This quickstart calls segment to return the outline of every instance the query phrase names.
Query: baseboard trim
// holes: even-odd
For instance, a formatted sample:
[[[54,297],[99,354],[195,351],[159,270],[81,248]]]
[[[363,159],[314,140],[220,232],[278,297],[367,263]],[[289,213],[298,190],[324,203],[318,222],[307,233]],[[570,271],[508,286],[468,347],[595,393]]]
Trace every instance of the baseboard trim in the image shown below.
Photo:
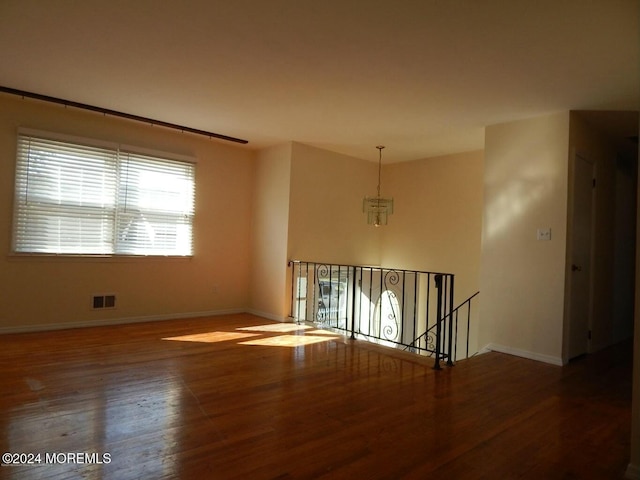
[[[227,309],[225,310],[220,310],[193,312],[188,312],[167,314],[132,317],[126,317],[63,323],[28,325],[4,327],[0,327],[0,334],[23,333],[81,328],[103,326],[127,324],[180,319],[247,313],[247,309]]]
[[[265,318],[271,320],[286,323],[291,323],[290,317],[284,317],[277,315],[273,314],[252,309],[246,309],[245,312],[253,315]]]
[[[564,364],[562,358],[528,351],[515,348],[492,343],[491,343],[483,347],[482,351],[493,351],[516,356],[546,363],[558,366],[563,366]]]
[[[640,465],[637,465],[629,464],[625,473],[625,474],[624,478],[628,480],[640,480]]]
[[[474,355],[479,355],[488,353],[492,351],[489,347],[489,344],[484,346]]]

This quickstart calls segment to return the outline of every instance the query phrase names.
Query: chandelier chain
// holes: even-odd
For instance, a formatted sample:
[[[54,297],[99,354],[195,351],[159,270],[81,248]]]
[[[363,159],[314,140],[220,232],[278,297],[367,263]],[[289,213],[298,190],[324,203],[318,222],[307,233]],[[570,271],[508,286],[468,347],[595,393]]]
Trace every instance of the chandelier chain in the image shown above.
[[[383,145],[379,145],[375,147],[379,150],[379,161],[378,178],[377,193],[377,197],[380,198],[381,182],[381,169],[382,151],[385,147]]]

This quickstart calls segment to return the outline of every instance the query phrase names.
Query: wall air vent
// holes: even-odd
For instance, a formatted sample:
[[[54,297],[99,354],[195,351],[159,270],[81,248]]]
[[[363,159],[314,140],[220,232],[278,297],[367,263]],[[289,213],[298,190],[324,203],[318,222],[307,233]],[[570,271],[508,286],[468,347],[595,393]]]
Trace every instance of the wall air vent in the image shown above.
[[[114,309],[116,305],[116,294],[99,294],[92,296],[92,309]]]

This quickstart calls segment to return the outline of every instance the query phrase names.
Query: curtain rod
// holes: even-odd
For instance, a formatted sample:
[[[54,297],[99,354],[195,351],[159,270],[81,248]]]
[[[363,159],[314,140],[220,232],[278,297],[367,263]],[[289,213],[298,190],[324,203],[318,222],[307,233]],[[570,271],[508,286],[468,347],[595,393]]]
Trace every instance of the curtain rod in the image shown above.
[[[248,144],[247,140],[242,139],[179,125],[163,121],[103,108],[90,105],[26,91],[0,86],[0,92],[8,93],[26,98],[30,98],[77,108],[136,121],[165,127],[181,131],[195,134],[242,144]]]

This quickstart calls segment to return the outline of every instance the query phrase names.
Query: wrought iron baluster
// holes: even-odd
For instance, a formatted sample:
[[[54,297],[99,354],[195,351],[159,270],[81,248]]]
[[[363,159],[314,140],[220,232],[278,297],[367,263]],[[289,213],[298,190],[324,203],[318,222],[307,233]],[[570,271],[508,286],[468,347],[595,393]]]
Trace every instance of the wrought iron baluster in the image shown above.
[[[431,275],[430,272],[427,276],[427,290],[426,313],[425,337],[425,350],[429,349],[428,348],[428,338],[427,333],[429,330],[430,311],[431,293]]]
[[[291,316],[299,323],[303,321],[314,321],[320,325],[350,333],[352,340],[358,334],[383,344],[391,343],[398,347],[435,357],[434,368],[439,370],[444,359],[448,365],[453,365],[457,359],[459,338],[465,325],[460,318],[460,308],[467,308],[466,335],[466,356],[469,357],[470,338],[471,301],[479,291],[454,309],[455,278],[453,274],[362,266],[305,262],[295,260],[287,264],[292,267],[291,278]],[[428,283],[421,287],[424,277]],[[424,318],[419,317],[424,307]],[[434,281],[433,291],[431,284],[432,277]],[[424,322],[424,332],[420,333]],[[363,322],[368,321],[368,328]],[[413,282],[409,276],[413,274]],[[408,303],[413,301],[413,307]]]
[[[470,357],[469,356],[469,347],[470,327],[471,306],[471,300],[470,298],[468,302],[467,315],[467,328],[466,349],[466,358]]]
[[[375,313],[375,307],[372,312],[371,306],[375,305],[373,304],[373,270],[374,269],[370,268],[369,295],[369,301],[370,299],[368,311],[369,323],[369,328],[367,333],[369,336],[373,336],[373,324]]]
[[[306,262],[305,265],[306,272],[305,295],[305,322],[310,318],[314,318],[310,315],[309,311],[310,303],[313,309],[313,303],[309,301],[310,294],[309,290],[313,284],[313,282],[310,282],[309,267],[309,262]]]
[[[290,313],[290,317],[291,317],[295,318],[294,313],[294,311],[297,306],[299,302],[299,298],[297,301],[294,297],[295,274],[296,263],[291,262],[290,261],[288,265],[291,267],[291,296]],[[296,317],[296,321],[298,320]],[[295,306],[294,304],[295,301]]]
[[[435,343],[436,347],[434,369],[439,370],[441,369],[440,363],[441,347],[441,329],[442,307],[442,286],[443,288],[442,281],[443,279],[441,274],[436,274],[434,278],[437,294],[436,322],[436,336]]]
[[[455,362],[457,358],[457,353],[458,333],[458,310],[456,310],[455,313],[455,331],[454,346],[453,361]]]
[[[383,281],[384,271],[382,268],[380,271],[380,284],[378,294],[378,299],[376,303],[378,312],[378,328],[376,332],[377,334],[377,338],[380,339],[383,333],[382,330],[382,297]]]
[[[450,287],[449,285],[449,304],[448,308],[449,320],[448,351],[448,355],[449,355],[447,363],[448,366],[454,366],[453,357],[453,319],[451,316],[453,311],[454,301],[454,276],[453,274],[449,276]]]
[[[398,338],[401,344],[403,342],[404,338],[405,310],[405,289],[406,273],[404,270],[402,273],[402,300],[400,308],[401,309],[400,314],[399,331]]]
[[[412,338],[416,339],[417,327],[417,305],[419,300],[418,297],[418,274],[414,272],[414,284],[413,289],[414,293],[413,314],[413,329]]]
[[[319,286],[318,275],[318,265],[314,263],[313,266],[313,276],[314,274],[313,283],[314,287],[313,288],[313,301],[311,306],[312,308],[312,314],[309,318],[313,319],[314,322],[318,320],[319,310],[319,303],[317,300],[316,296],[318,292]],[[316,289],[316,283],[318,286]],[[318,309],[318,311],[315,310]]]
[[[352,282],[352,297],[351,320],[351,333],[350,338],[355,340],[355,328],[356,306],[356,275],[357,267],[352,267],[351,274],[353,275]]]

